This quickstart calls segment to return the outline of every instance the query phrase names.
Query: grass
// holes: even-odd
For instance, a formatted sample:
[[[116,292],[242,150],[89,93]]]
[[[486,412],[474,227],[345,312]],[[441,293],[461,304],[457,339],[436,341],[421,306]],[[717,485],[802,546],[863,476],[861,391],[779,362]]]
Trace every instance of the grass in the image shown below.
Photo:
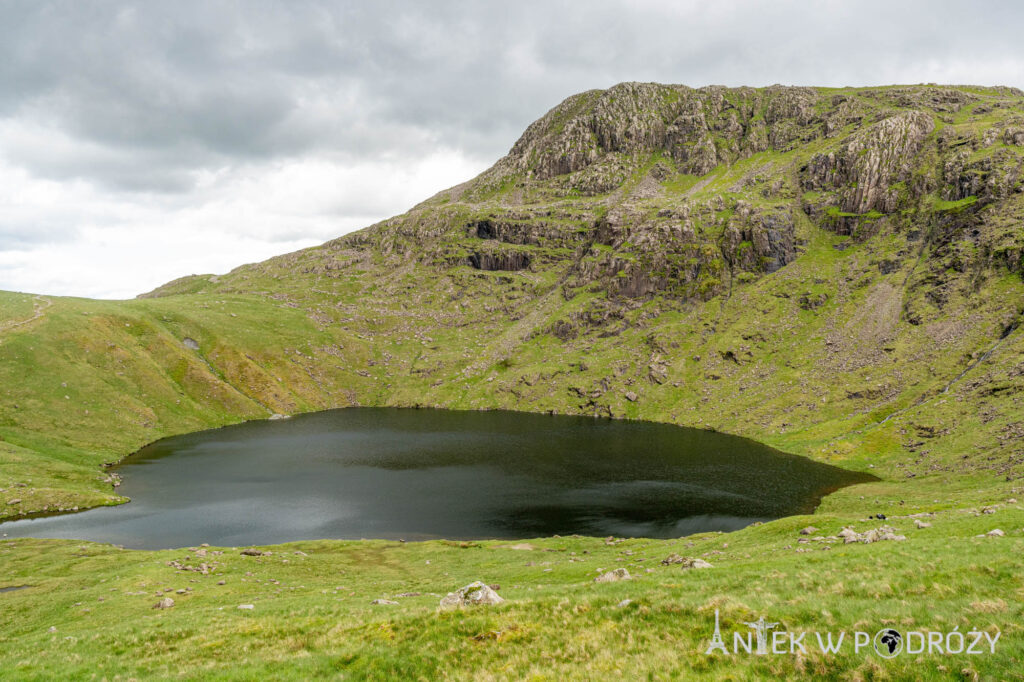
[[[1024,537],[1018,530],[1003,538],[976,538],[994,526],[1019,527],[1024,520],[1022,507],[1002,505],[994,515],[973,515],[956,509],[937,513],[931,529],[915,530],[905,517],[888,521],[909,536],[907,541],[872,544],[798,543],[798,529],[810,522],[831,535],[845,522],[831,514],[797,517],[726,535],[708,534],[672,541],[627,540],[613,545],[596,538],[567,537],[530,540],[531,550],[514,550],[509,543],[306,542],[271,547],[272,556],[244,557],[235,548],[201,558],[193,550],[138,552],[66,541],[14,540],[1,543],[7,581],[33,587],[2,595],[6,624],[1,636],[3,669],[21,679],[80,678],[94,674],[116,678],[236,679],[273,678],[471,679],[720,678],[887,676],[896,679],[948,679],[966,669],[984,677],[1004,677],[1024,653],[1019,575],[1024,566]],[[886,625],[904,630],[1000,630],[997,656],[904,656],[889,662],[851,650],[829,657],[811,649],[807,656],[704,656],[717,608],[727,635],[763,614],[786,630],[876,630]],[[478,578],[499,586],[504,605],[452,611],[438,609],[439,597]],[[707,558],[714,568],[686,571],[659,563],[670,553]],[[626,567],[634,579],[610,584],[593,583],[599,569]],[[217,562],[210,575],[176,570],[170,563]],[[173,609],[155,610],[153,604],[168,594],[176,601]],[[396,607],[370,604],[378,597],[398,601]]]
[[[0,596],[0,671],[16,678],[391,678],[428,679],[781,678],[874,679],[1018,678],[1021,667],[1021,512],[1024,410],[1019,382],[1024,336],[1011,330],[1023,314],[1019,193],[959,216],[969,199],[890,215],[870,237],[850,239],[813,224],[800,206],[824,195],[800,190],[800,168],[856,131],[850,122],[834,138],[818,137],[786,151],[759,152],[704,177],[670,177],[656,194],[634,194],[652,157],[643,155],[619,194],[566,198],[561,188],[525,177],[481,179],[496,183],[426,204],[359,234],[222,275],[185,278],[160,288],[160,297],[118,302],[0,293],[0,518],[123,502],[101,467],[165,436],[269,416],[353,405],[499,408],[650,420],[737,433],[804,456],[877,475],[882,480],[836,491],[809,517],[787,518],[733,533],[666,541],[541,538],[522,552],[494,543],[311,542],[271,548],[271,557],[245,557],[226,547],[212,576],[178,571],[166,564],[196,551],[141,552],[72,541],[0,540],[0,586],[32,585]],[[872,655],[707,658],[702,655],[717,607],[730,630],[762,614],[790,629],[998,627],[1003,634],[996,656],[880,659]],[[773,274],[729,268],[719,242],[742,200],[751,211],[790,212],[798,258]],[[450,264],[447,256],[481,246],[466,234],[466,221],[484,216],[546,226],[534,266],[495,274]],[[874,528],[883,512],[908,541],[832,546],[798,543],[800,526]],[[439,613],[439,596],[476,579],[500,584],[507,603],[494,608]],[[604,271],[601,264],[630,262],[627,277],[678,272],[662,289],[634,300],[612,293],[621,268]],[[821,90],[845,97],[875,116],[900,89]],[[970,137],[1009,114],[999,108],[978,118],[964,108],[949,127]],[[670,552],[707,558],[715,568],[688,572],[658,563]],[[922,187],[942,187],[937,150],[912,171]],[[629,567],[634,581],[595,585],[596,568]],[[170,610],[153,610],[158,590],[190,588]],[[596,96],[592,93],[557,112],[554,133]],[[916,530],[908,514],[934,513],[930,529]],[[374,606],[371,600],[406,592],[398,606]],[[504,205],[513,188],[525,197],[519,206]],[[664,382],[651,379],[651,364],[665,367]],[[567,325],[575,331],[563,341],[551,332]],[[1007,537],[976,538],[998,526]],[[910,181],[899,190],[911,202]]]

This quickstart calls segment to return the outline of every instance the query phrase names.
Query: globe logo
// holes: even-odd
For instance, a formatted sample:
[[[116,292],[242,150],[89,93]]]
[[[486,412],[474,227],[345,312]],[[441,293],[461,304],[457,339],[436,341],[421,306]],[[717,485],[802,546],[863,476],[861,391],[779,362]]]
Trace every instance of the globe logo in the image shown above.
[[[884,658],[893,658],[901,652],[903,647],[903,639],[900,633],[893,629],[886,628],[877,632],[874,638],[873,644],[877,653]]]

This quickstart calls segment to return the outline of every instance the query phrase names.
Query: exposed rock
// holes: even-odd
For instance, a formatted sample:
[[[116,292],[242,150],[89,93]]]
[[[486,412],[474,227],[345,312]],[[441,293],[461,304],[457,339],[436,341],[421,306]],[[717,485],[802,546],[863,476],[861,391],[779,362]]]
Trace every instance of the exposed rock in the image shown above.
[[[682,557],[674,552],[660,562],[664,565],[680,565],[682,569],[694,569],[711,568],[713,565],[701,558],[694,558]]]
[[[682,563],[681,568],[685,570],[690,569],[698,569],[713,568],[712,564],[701,558],[695,558],[691,559],[688,559]]]
[[[189,337],[185,337],[182,342],[185,347],[192,350],[198,350],[200,346],[197,341]]]
[[[846,527],[837,535],[844,539],[845,544],[849,544],[858,542],[868,544],[883,541],[905,541],[907,536],[896,534],[894,529],[888,526],[881,526],[883,527],[868,530],[862,533],[858,533],[852,529]]]
[[[1000,529],[994,529],[987,532],[984,536],[991,537],[1001,537],[1005,536],[1005,532]]]
[[[617,568],[616,569],[603,573],[594,579],[594,582],[601,583],[622,581],[623,580],[630,580],[631,576],[626,568]]]
[[[263,551],[258,549],[252,548],[248,548],[241,551],[240,554],[244,556],[269,556],[273,553],[269,551]]]
[[[251,604],[241,604],[237,606],[237,609],[242,610],[253,610],[255,605]]]
[[[805,535],[812,535],[817,532],[818,532],[818,528],[813,526],[809,526],[800,530],[798,534]]]
[[[633,600],[629,599],[625,599],[616,604],[616,608],[624,608],[628,606],[633,603]]]
[[[524,270],[530,266],[531,258],[527,253],[519,251],[481,251],[470,254],[467,258],[467,264],[476,269],[490,271],[513,271]]]
[[[918,158],[917,154],[925,138],[934,128],[932,117],[920,111],[910,111],[895,114],[855,134],[839,150],[815,155],[802,171],[802,183],[805,190],[835,190],[838,211],[860,216],[873,210],[883,213],[896,211],[900,194],[894,187],[898,182],[907,180]],[[836,230],[841,234],[850,234],[849,227]]]
[[[625,398],[631,402],[636,402],[639,397],[635,392],[631,391],[627,391],[624,395]]]
[[[448,594],[440,600],[440,606],[444,608],[463,606],[488,605],[500,604],[505,601],[488,585],[481,581],[475,581],[453,592]]]
[[[175,606],[175,601],[169,597],[165,597],[155,604],[152,608],[159,609],[167,609],[171,608]]]
[[[931,523],[922,521],[919,519],[915,519],[915,527],[918,529],[924,529],[929,528],[933,525]]]
[[[380,598],[379,598],[372,601],[371,604],[376,605],[396,605],[399,603],[396,601]]]

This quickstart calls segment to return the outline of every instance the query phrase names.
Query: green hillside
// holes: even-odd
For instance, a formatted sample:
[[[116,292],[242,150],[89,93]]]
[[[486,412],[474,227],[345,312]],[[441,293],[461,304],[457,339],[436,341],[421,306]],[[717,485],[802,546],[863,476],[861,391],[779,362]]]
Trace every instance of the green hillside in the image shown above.
[[[413,678],[557,678],[808,675],[856,679],[976,675],[1009,678],[1020,671],[1024,532],[1024,377],[1024,93],[1010,88],[916,86],[877,88],[705,88],[628,83],[571,97],[529,127],[507,156],[477,178],[428,199],[406,213],[326,244],[219,275],[185,277],[131,302],[0,293],[0,519],[123,502],[102,467],[161,437],[251,419],[352,405],[499,408],[651,420],[725,431],[881,478],[828,496],[813,518],[784,519],[735,533],[665,541],[536,540],[556,570],[542,574],[523,566],[525,553],[473,545],[324,542],[273,550],[276,556],[302,549],[309,561],[253,559],[292,589],[280,593],[232,580],[219,593],[209,580],[165,566],[183,552],[131,552],[76,542],[0,541],[0,584],[38,587],[0,595],[4,668],[32,675],[166,676],[397,675]],[[708,660],[696,650],[710,633],[715,607],[732,623],[767,614],[791,628],[821,621],[837,629],[889,621],[905,626],[1001,629],[998,656],[867,657]],[[391,611],[368,604],[402,585],[441,595],[477,578],[519,586],[501,591],[509,603],[489,610],[437,614],[437,598],[407,599]],[[831,535],[847,524],[862,532],[883,523],[865,517],[882,512],[907,541],[833,548],[798,543],[797,529],[811,522]],[[166,612],[151,610],[154,586],[192,580],[211,588]],[[592,567],[636,563],[628,548],[648,557],[633,582],[595,587]],[[653,561],[669,553],[710,554],[714,569],[688,572]],[[247,561],[228,551],[221,574],[240,576]],[[236,618],[234,603],[263,595],[257,613]],[[248,646],[248,663],[236,668],[225,647]],[[934,528],[917,530],[911,514],[928,514]],[[592,551],[584,571],[567,553]],[[976,538],[997,527],[1005,537]]]

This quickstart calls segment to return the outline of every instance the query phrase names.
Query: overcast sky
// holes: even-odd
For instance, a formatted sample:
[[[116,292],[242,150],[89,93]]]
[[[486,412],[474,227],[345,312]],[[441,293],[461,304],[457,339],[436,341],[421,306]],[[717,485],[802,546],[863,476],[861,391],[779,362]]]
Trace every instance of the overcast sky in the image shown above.
[[[929,82],[1024,85],[1024,9],[1016,2],[708,2],[468,2],[164,1],[140,2],[0,0],[0,289],[109,298],[130,297],[184,274],[215,272],[319,243],[397,213],[446,187],[470,178],[506,153],[525,126],[572,93],[631,80],[707,85],[858,85]]]

